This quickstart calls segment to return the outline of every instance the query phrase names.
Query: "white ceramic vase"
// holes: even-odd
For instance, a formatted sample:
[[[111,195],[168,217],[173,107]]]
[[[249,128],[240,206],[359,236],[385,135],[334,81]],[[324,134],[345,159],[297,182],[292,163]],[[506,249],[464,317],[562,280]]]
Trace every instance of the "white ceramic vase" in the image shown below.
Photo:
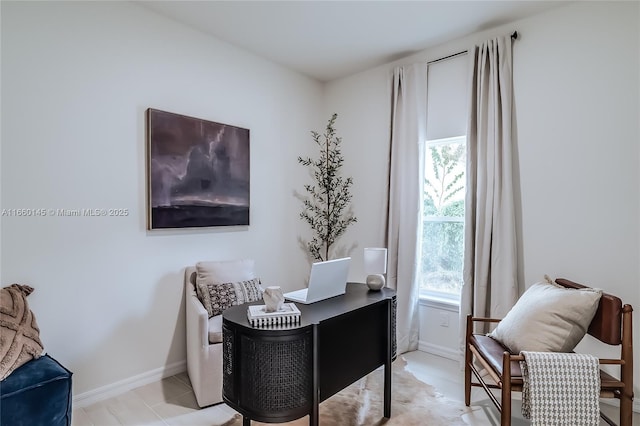
[[[272,312],[279,311],[282,307],[284,303],[284,296],[280,286],[268,286],[264,291],[263,295],[263,299],[265,303],[265,312]]]

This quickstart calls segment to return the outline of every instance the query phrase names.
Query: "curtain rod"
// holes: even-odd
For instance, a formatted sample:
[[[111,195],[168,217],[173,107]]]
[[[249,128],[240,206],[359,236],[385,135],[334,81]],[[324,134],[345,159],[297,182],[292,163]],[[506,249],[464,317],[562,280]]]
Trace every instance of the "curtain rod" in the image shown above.
[[[427,62],[427,66],[428,65],[442,61],[461,55],[469,53],[468,52],[468,50],[464,50],[438,59],[430,61]],[[511,39],[515,40],[517,39],[519,35],[517,31],[514,31],[511,35]]]
[[[427,62],[427,66],[428,65],[442,61],[458,56],[465,54],[469,53],[467,52],[469,51],[465,50],[441,58]]]

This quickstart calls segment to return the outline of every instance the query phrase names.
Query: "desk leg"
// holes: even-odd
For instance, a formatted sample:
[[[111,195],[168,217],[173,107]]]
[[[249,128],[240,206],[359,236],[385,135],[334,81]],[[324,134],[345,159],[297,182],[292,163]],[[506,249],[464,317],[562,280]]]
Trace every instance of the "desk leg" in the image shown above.
[[[385,375],[384,384],[384,418],[391,418],[391,365],[385,365],[384,371]]]
[[[317,324],[313,324],[313,341],[312,364],[313,368],[312,377],[312,398],[311,411],[309,414],[309,426],[319,426],[319,381],[318,360],[319,352],[318,347],[319,343],[318,328]]]
[[[251,419],[249,417],[245,416],[243,416],[243,426],[250,426],[251,424]]]
[[[391,392],[392,370],[392,309],[391,302],[389,299],[387,306],[388,306],[387,321],[386,358],[384,369],[384,418],[391,418]]]

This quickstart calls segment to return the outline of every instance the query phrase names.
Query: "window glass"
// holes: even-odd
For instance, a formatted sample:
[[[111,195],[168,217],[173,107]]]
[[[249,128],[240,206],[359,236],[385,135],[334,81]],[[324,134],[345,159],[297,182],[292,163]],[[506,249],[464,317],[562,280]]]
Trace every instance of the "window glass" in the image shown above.
[[[462,275],[464,248],[464,210],[466,154],[466,136],[427,141],[425,148],[425,163],[423,191],[423,228],[421,250],[421,270],[420,291],[421,295],[458,299],[462,286]]]

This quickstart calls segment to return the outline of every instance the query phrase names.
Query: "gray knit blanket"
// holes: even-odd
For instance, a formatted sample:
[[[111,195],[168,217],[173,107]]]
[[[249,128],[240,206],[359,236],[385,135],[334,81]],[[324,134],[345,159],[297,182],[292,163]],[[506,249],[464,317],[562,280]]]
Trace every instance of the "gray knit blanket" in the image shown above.
[[[523,378],[522,407],[522,413],[525,418],[530,419],[533,426],[557,426],[562,425],[573,426],[577,425],[586,426],[599,425],[599,407],[600,379],[598,358],[591,355],[571,353],[536,352],[521,351],[526,360],[520,362]]]

